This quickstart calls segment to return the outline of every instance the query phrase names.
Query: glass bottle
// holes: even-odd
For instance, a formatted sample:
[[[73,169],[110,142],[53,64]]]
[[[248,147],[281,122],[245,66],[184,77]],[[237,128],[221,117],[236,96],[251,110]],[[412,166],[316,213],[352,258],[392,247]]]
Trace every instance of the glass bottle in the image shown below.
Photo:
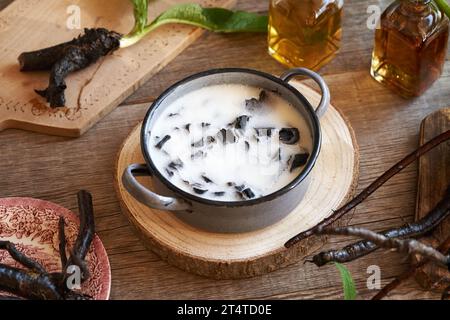
[[[380,20],[380,27],[376,30],[371,72],[373,78],[405,97],[419,96],[429,88],[441,75],[446,56],[449,27],[448,19],[431,0],[395,0],[383,13]]]
[[[280,62],[289,67],[305,67],[314,70],[318,70],[332,59],[340,48],[341,36],[342,33],[341,24],[343,9],[343,0],[270,0],[269,17],[269,31],[268,38],[269,54]]]

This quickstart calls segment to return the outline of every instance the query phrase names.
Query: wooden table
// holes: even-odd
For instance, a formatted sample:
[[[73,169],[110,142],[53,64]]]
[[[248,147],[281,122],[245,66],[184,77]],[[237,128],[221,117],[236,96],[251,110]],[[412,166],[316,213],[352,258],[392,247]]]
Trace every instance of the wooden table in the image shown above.
[[[116,154],[123,140],[134,126],[141,121],[151,101],[173,82],[193,73],[210,68],[231,66],[253,68],[276,74],[283,72],[284,68],[266,54],[266,40],[264,35],[243,34],[225,35],[205,33],[202,37],[86,134],[77,140],[12,130],[0,133],[0,175],[2,182],[0,197],[19,196],[40,198],[52,201],[76,211],[76,192],[82,188],[91,191],[94,197],[97,231],[108,251],[112,269],[112,299],[119,299],[317,299],[341,299],[342,295],[340,279],[334,265],[318,268],[313,265],[300,263],[267,275],[251,279],[235,281],[215,281],[186,273],[168,265],[143,247],[120,210],[113,186],[113,171]],[[366,27],[367,6],[374,1],[346,0],[343,47],[336,59],[321,71],[330,86],[334,105],[340,108],[348,118],[355,130],[361,153],[361,176],[359,182],[360,190],[402,157],[417,147],[420,122],[426,115],[439,108],[447,106],[450,100],[450,63],[448,59],[442,78],[423,96],[414,100],[405,100],[398,97],[371,79],[368,73],[373,42],[373,32]],[[417,167],[412,166],[358,207],[351,218],[350,224],[380,230],[397,226],[412,220],[415,206]],[[391,252],[379,251],[347,265],[354,277],[361,298],[369,298],[376,292],[366,287],[368,265],[377,265],[381,267],[382,284],[387,283],[407,268],[408,264],[404,256]],[[411,279],[393,293],[389,298],[439,298],[436,294],[422,291]],[[265,13],[269,1],[253,0],[240,0],[238,8]],[[350,238],[332,238],[327,248],[338,247],[348,243]],[[0,0],[0,9],[9,4],[12,0]],[[383,9],[390,1],[382,0]]]

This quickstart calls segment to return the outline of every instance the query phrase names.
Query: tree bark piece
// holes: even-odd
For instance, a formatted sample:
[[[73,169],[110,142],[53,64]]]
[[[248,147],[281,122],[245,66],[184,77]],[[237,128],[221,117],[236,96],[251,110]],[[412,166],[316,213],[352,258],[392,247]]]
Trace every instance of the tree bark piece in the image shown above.
[[[417,197],[416,220],[420,219],[430,211],[443,196],[450,181],[450,142],[446,142],[422,157],[419,162],[418,193]],[[440,292],[450,285],[450,272],[445,268],[433,263],[429,263],[417,271],[415,277],[421,286],[428,290],[432,289]],[[422,144],[431,138],[450,129],[450,108],[445,108],[435,112],[423,120],[420,133],[420,144]],[[450,218],[446,218],[434,231],[430,236],[420,240],[434,247],[438,246],[450,235]],[[415,264],[423,258],[414,256],[412,260]]]

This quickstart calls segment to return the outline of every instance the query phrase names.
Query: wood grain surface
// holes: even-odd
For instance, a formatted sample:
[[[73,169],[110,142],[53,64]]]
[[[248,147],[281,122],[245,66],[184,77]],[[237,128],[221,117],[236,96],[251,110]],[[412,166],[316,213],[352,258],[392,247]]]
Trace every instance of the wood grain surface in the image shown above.
[[[119,299],[257,299],[343,299],[342,288],[337,270],[332,265],[318,268],[310,264],[298,263],[278,271],[252,279],[215,281],[187,273],[169,265],[145,249],[122,213],[115,195],[113,184],[114,160],[121,144],[132,128],[142,120],[151,100],[174,82],[190,74],[214,67],[249,67],[280,75],[285,69],[266,54],[266,36],[246,34],[225,35],[206,33],[112,112],[79,139],[48,136],[16,130],[6,130],[0,134],[0,174],[2,181],[0,196],[30,196],[53,201],[70,209],[76,209],[76,192],[83,187],[94,194],[97,230],[108,251],[112,269],[112,299]],[[434,111],[447,106],[450,99],[450,64],[448,56],[442,77],[422,97],[411,100],[403,100],[370,78],[369,71],[374,31],[367,28],[368,5],[380,4],[383,10],[390,1],[346,0],[345,7],[343,46],[335,60],[321,70],[330,87],[333,102],[347,117],[355,131],[360,148],[361,164],[358,190],[362,189],[393,164],[418,146],[420,124],[423,118]],[[366,227],[377,231],[397,226],[413,220],[416,204],[417,164],[408,168],[358,207],[347,219],[348,224]],[[376,291],[367,288],[367,266],[379,265],[383,285],[408,268],[409,263],[404,256],[388,251],[379,250],[368,256],[348,264],[361,298],[370,298]],[[412,278],[389,295],[390,299],[439,299],[439,294],[423,291]],[[266,13],[268,6],[268,0],[239,0],[236,8]],[[332,237],[326,248],[337,248],[354,240],[348,238]],[[6,6],[11,0],[0,0],[0,6]]]
[[[352,128],[334,107],[330,106],[320,120],[322,131],[322,147],[317,161],[309,176],[310,182],[307,192],[296,208],[284,219],[268,227],[251,232],[226,234],[207,232],[189,225],[177,218],[175,214],[149,208],[136,200],[125,188],[122,182],[122,176],[127,167],[134,163],[145,163],[142,155],[140,142],[141,124],[134,128],[125,141],[118,155],[114,183],[123,212],[127,217],[146,246],[159,255],[163,260],[186,271],[216,279],[240,279],[265,274],[300,261],[307,256],[323,247],[327,237],[310,237],[288,251],[283,245],[298,232],[308,230],[332,214],[335,209],[347,201],[354,193],[358,179],[359,169],[359,156],[357,143]],[[320,94],[296,81],[289,82],[296,87],[314,107],[319,105],[321,98]],[[143,183],[152,189],[152,179],[144,179]],[[216,214],[212,208],[210,214]],[[293,224],[299,229],[292,229]]]
[[[450,186],[450,141],[447,141],[421,158],[419,162],[417,206],[415,220],[420,219],[427,215],[439,202]],[[420,134],[420,145],[436,136],[450,129],[450,107],[441,109],[431,114],[422,122]],[[432,288],[437,291],[443,290],[450,285],[450,274],[447,269],[436,264],[429,263],[416,273],[416,278],[421,285],[425,288]],[[447,217],[432,233],[430,236],[421,240],[435,247],[444,242],[450,234],[450,217]]]
[[[133,9],[130,1],[116,0],[97,0],[93,1],[79,0],[17,0],[0,13],[0,74],[4,82],[0,87],[0,130],[8,128],[17,128],[57,135],[78,137],[111,111],[202,34],[202,29],[190,26],[173,24],[160,27],[134,46],[116,51],[85,69],[71,74],[66,78],[67,88],[65,92],[66,104],[63,108],[50,108],[44,98],[38,96],[33,90],[46,88],[49,80],[48,72],[20,72],[17,58],[23,52],[36,50],[68,41],[82,33],[82,28],[103,27],[124,34],[130,31],[133,25]],[[149,11],[149,16],[151,20],[171,6],[185,2],[182,0],[154,0]],[[78,6],[80,15],[80,29],[66,27],[66,20],[70,18],[70,5]],[[237,0],[194,0],[202,5],[232,7]]]

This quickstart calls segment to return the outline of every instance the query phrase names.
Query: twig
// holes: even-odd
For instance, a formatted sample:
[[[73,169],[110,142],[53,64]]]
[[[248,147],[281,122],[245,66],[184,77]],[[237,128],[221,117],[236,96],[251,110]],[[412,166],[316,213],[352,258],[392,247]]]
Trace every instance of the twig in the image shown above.
[[[444,219],[450,215],[450,185],[446,191],[442,200],[423,218],[413,223],[402,226],[398,228],[387,230],[382,232],[383,235],[388,238],[396,238],[417,237],[429,232],[439,225]],[[313,262],[319,267],[333,261],[335,262],[344,263],[352,261],[368,254],[379,248],[374,242],[363,240],[349,245],[339,250],[331,250],[319,253],[313,257]]]
[[[83,274],[83,280],[87,279],[89,274],[85,263],[83,263],[86,256],[90,247],[95,234],[95,227],[93,209],[92,197],[90,193],[86,191],[82,190],[77,193],[78,198],[78,202],[80,219],[80,229],[71,254],[67,263],[67,266],[72,265],[76,265],[82,270]]]
[[[319,228],[323,228],[333,223],[354,208],[394,176],[412,163],[426,153],[442,143],[450,139],[450,130],[447,131],[437,136],[421,146],[416,150],[397,163],[377,179],[349,202],[334,212],[334,214],[323,221],[316,226],[295,236],[285,243],[286,249],[291,247],[300,241],[316,233]]]
[[[429,259],[425,259],[413,266],[395,279],[380,290],[371,300],[379,300],[383,299],[386,295],[397,287],[403,282],[415,274],[417,270],[423,267],[431,261]],[[437,250],[442,253],[446,253],[450,248],[450,236],[435,250]]]
[[[59,238],[59,251],[62,269],[65,270],[67,263],[66,246],[65,227],[65,222],[63,217],[60,217],[58,226],[59,230],[58,234]]]
[[[342,235],[359,237],[370,241],[383,248],[396,249],[400,252],[408,254],[416,253],[433,260],[441,264],[450,268],[450,257],[443,254],[433,248],[413,239],[404,239],[389,238],[381,234],[363,228],[349,227],[344,228],[320,228],[317,230],[317,234]]]
[[[14,244],[8,241],[0,241],[0,250],[6,250],[14,260],[35,272],[42,273],[46,273],[46,271],[44,267],[36,261],[30,258],[29,258],[19,251],[17,249]]]
[[[24,270],[0,263],[0,291],[4,291],[24,298],[49,300],[72,299],[82,299],[93,298],[86,295],[71,290],[64,285],[67,275],[67,266],[71,264],[78,265],[83,272],[83,276],[82,280],[86,280],[89,274],[85,259],[95,234],[93,208],[91,195],[86,191],[80,191],[78,194],[80,217],[80,226],[79,233],[70,257],[68,261],[65,251],[66,245],[66,241],[64,227],[64,219],[60,218],[58,227],[59,229],[59,245],[61,262],[64,268],[62,272],[57,272],[49,273],[37,262],[27,257],[23,254],[11,243],[7,241],[0,241],[0,250],[7,250],[13,259],[29,269],[30,270]]]
[[[36,271],[27,270],[23,270],[10,266],[0,264],[0,290],[8,292],[25,298],[32,299],[55,300],[60,300],[62,297],[55,282],[53,282],[49,274],[45,273],[36,273]]]

